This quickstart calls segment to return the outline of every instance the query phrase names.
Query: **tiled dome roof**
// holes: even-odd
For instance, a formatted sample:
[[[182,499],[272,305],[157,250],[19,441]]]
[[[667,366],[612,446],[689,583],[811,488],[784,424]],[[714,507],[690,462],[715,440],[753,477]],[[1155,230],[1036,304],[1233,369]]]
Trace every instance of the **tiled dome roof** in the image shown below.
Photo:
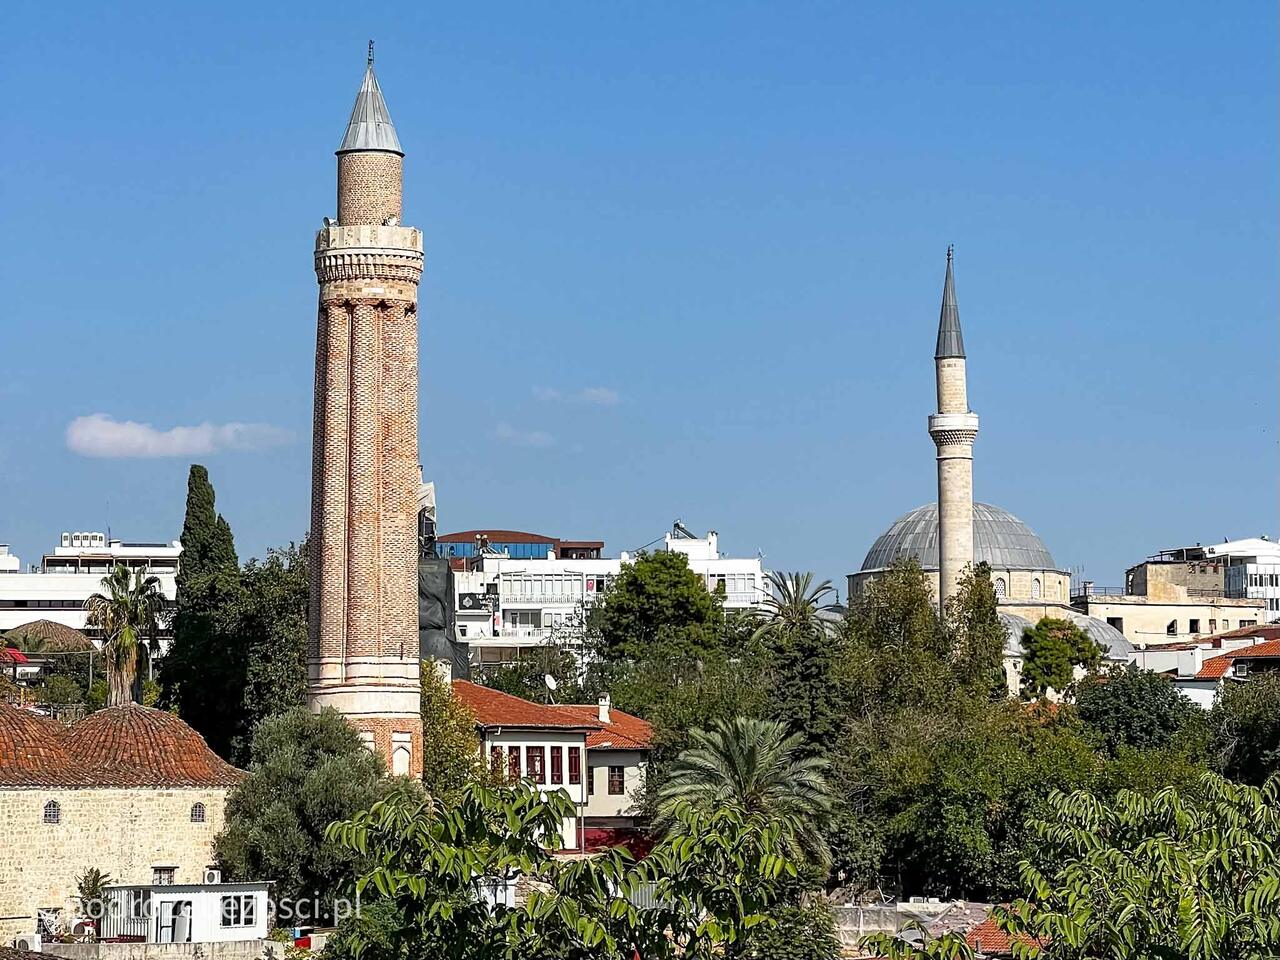
[[[196,731],[172,713],[133,704],[98,711],[73,725],[63,736],[66,751],[97,785],[117,787],[205,787],[234,786],[245,774],[218,757]]]
[[[25,641],[43,641],[50,652],[90,651],[95,649],[94,645],[81,631],[66,625],[45,619],[41,619],[20,625],[11,629],[3,635],[9,645],[21,648]]]
[[[91,782],[80,766],[72,760],[63,743],[64,728],[55,721],[40,717],[26,710],[0,702],[0,787],[77,786],[88,786]]]

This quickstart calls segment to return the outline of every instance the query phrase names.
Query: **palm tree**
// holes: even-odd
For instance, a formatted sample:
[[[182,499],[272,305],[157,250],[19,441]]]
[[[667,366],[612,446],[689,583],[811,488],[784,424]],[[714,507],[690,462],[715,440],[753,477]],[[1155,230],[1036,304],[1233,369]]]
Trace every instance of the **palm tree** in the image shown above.
[[[89,626],[99,628],[103,637],[103,652],[108,675],[109,690],[107,706],[116,706],[131,703],[134,698],[140,648],[146,643],[150,653],[156,650],[156,635],[166,606],[158,578],[141,570],[132,573],[122,564],[117,566],[101,582],[104,592],[92,594],[85,602]]]
[[[826,601],[836,593],[830,580],[825,580],[815,586],[813,572],[783,574],[772,570],[767,576],[772,589],[764,599],[758,615],[761,621],[753,635],[753,639],[775,642],[782,637],[808,634],[824,637],[834,631],[834,622],[824,615],[836,609],[835,604]]]
[[[675,825],[674,808],[684,800],[700,811],[708,812],[730,806],[748,815],[759,814],[782,822],[789,836],[790,855],[811,860],[824,867],[830,866],[830,854],[821,832],[831,808],[825,758],[802,756],[803,736],[796,734],[788,736],[782,722],[738,717],[732,720],[716,719],[707,730],[695,729],[690,734],[690,746],[674,760],[667,780],[658,791],[656,826],[670,831]]]

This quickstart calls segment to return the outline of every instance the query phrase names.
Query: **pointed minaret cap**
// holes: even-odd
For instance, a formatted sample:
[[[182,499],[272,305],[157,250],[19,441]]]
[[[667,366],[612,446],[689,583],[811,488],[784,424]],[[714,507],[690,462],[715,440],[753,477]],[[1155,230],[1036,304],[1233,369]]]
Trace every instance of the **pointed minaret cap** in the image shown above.
[[[373,42],[370,41],[366,72],[354,105],[343,140],[336,153],[340,155],[347,152],[368,151],[390,152],[403,156],[401,146],[375,74],[373,64]]]
[[[952,262],[953,258],[953,247],[948,245],[946,271],[943,296],[935,355],[935,359],[952,358],[966,358],[954,286]]]

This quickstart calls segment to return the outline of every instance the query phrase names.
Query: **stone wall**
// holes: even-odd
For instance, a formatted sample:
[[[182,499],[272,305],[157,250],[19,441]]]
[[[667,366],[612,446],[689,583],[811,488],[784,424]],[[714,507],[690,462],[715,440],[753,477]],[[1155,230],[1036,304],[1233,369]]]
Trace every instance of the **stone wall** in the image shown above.
[[[76,880],[90,867],[107,873],[115,883],[152,883],[152,867],[174,867],[176,883],[200,883],[204,869],[213,862],[212,842],[223,826],[227,788],[172,789],[150,788],[120,789],[0,789],[0,919],[0,930],[0,943],[34,930],[37,909],[60,907],[66,910],[76,891]],[[44,823],[45,807],[51,800],[59,805],[59,823]],[[191,822],[192,806],[199,803],[204,805],[204,823]]]
[[[42,952],[69,960],[257,960],[264,957],[284,958],[284,944],[255,939],[250,940],[198,943],[170,944],[135,943],[44,944]]]

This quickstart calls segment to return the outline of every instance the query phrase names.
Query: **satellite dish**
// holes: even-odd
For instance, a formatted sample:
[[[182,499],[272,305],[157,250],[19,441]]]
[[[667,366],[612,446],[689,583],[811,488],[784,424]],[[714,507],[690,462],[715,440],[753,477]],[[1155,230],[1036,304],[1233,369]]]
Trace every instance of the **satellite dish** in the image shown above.
[[[547,688],[551,691],[555,691],[558,687],[558,683],[552,675],[546,674],[544,677],[544,682]]]

